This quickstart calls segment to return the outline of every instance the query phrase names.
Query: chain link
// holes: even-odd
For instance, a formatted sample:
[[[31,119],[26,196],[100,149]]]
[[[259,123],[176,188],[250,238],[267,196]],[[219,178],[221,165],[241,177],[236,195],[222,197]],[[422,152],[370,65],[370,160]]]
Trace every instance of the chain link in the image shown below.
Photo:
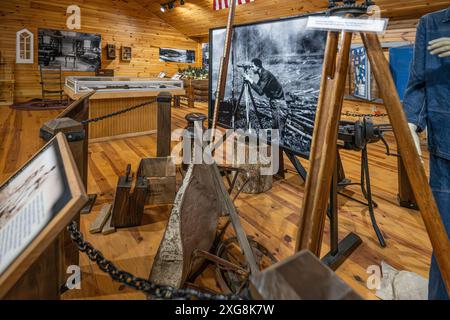
[[[132,106],[118,111],[113,112],[109,114],[81,121],[82,124],[85,125],[89,123],[93,123],[96,122],[109,118],[137,109],[143,107],[152,103],[156,101],[154,98],[153,100],[149,100],[137,105]]]
[[[377,118],[386,117],[389,115],[386,113],[371,113],[366,114],[356,113],[347,112],[342,114],[344,116],[355,117],[359,118],[366,117]],[[195,102],[207,102],[210,100],[206,99],[194,99]],[[189,101],[190,99],[186,97],[179,97],[180,101]]]
[[[386,117],[389,115],[385,113],[377,113],[367,114],[355,113],[347,112],[342,114],[343,116],[354,117],[360,118],[367,117],[373,118]]]
[[[196,102],[205,102],[203,103],[209,102],[209,99],[202,99],[194,98],[193,101]],[[180,97],[180,99],[179,97],[180,101],[187,101],[192,100],[186,97]]]
[[[102,253],[93,247],[90,243],[85,241],[83,235],[79,230],[76,222],[73,220],[67,229],[73,242],[77,245],[79,251],[85,253],[91,261],[95,262],[102,271],[109,274],[112,279],[136,290],[141,291],[150,296],[157,299],[169,299],[188,300],[192,299],[205,300],[241,300],[242,298],[236,295],[221,295],[211,294],[188,288],[184,289],[179,289],[169,286],[159,285],[145,279],[140,278],[118,268],[110,261],[105,258]]]
[[[84,125],[104,120],[104,119],[111,118],[118,115],[126,113],[131,111],[145,106],[155,102],[155,100],[149,100],[137,105],[105,115],[94,118],[88,119],[80,122]],[[365,117],[376,118],[386,117],[389,115],[386,113],[374,113],[366,114],[347,112],[342,114],[343,116],[361,118]],[[208,100],[198,99],[194,99],[195,102],[208,102]],[[188,101],[189,99],[184,97],[180,97],[180,101]]]

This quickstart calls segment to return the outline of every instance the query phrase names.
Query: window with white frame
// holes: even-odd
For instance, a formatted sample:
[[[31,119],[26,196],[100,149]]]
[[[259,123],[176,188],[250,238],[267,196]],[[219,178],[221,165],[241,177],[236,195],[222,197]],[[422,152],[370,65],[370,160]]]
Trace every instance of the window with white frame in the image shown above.
[[[34,37],[33,33],[26,29],[21,29],[23,30],[18,31],[16,35],[16,63],[30,64],[34,63]]]

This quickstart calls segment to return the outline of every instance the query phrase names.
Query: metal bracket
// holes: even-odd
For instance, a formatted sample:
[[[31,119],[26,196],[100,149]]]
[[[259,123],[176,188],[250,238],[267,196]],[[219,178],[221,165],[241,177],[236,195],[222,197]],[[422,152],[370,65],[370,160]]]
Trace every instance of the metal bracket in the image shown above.
[[[81,141],[85,139],[86,135],[84,129],[83,131],[75,132],[70,132],[64,133],[68,142],[72,142]],[[48,141],[49,141],[55,136],[42,128],[40,130],[40,136],[43,140]]]

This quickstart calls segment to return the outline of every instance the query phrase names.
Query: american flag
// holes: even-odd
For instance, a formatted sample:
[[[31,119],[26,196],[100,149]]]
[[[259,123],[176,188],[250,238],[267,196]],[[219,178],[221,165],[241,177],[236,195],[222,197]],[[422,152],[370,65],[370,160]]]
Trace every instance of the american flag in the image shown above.
[[[229,7],[229,4],[230,0],[213,0],[213,4],[214,10],[219,10],[224,9]],[[238,5],[247,3],[254,2],[254,0],[236,0],[236,4]]]

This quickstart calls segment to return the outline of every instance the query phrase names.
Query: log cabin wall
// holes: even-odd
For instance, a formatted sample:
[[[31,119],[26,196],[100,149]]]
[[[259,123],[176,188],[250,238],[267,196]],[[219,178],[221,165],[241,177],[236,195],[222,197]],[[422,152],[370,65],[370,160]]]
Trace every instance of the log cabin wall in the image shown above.
[[[176,72],[179,67],[184,68],[188,64],[159,62],[159,47],[178,48],[196,50],[196,63],[201,64],[201,58],[198,52],[198,43],[185,35],[140,5],[140,1],[134,0],[61,0],[56,1],[46,0],[0,0],[0,50],[7,61],[15,62],[16,32],[25,27],[34,33],[34,65],[15,64],[15,100],[18,102],[41,97],[40,77],[38,69],[38,28],[44,28],[62,30],[68,30],[66,24],[67,17],[66,12],[68,6],[75,4],[81,8],[81,29],[76,32],[102,34],[102,69],[115,69],[115,75],[122,76],[148,77],[157,75],[160,71],[165,71],[170,75]],[[132,47],[132,60],[128,62],[120,61],[120,49],[122,45]],[[116,44],[116,60],[106,60],[106,43]],[[71,75],[93,75],[85,72],[83,73],[65,73],[64,76]]]

